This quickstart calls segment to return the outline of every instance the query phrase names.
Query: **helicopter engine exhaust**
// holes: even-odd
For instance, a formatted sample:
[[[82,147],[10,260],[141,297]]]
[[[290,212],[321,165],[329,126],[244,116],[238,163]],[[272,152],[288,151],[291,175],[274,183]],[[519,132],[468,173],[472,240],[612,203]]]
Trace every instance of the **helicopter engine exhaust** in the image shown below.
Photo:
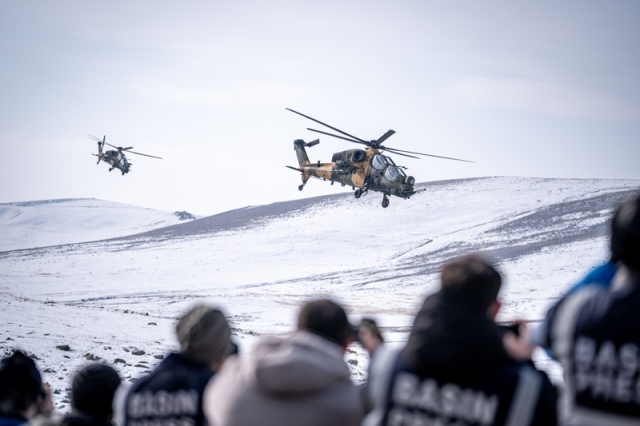
[[[367,156],[366,151],[359,149],[354,149],[340,152],[334,154],[331,161],[337,164],[348,164],[352,165],[355,163],[360,163],[366,160]]]

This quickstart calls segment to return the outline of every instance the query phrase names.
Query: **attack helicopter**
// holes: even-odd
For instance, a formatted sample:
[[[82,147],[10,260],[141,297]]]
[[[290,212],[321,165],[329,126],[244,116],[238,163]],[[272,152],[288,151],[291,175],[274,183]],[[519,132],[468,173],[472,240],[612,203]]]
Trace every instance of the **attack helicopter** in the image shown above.
[[[98,165],[102,161],[111,165],[110,171],[117,168],[121,171],[123,175],[129,172],[132,164],[126,157],[125,153],[129,154],[130,153],[158,159],[162,157],[158,157],[130,151],[134,147],[129,147],[125,148],[121,147],[117,147],[110,144],[106,143],[106,134],[102,140],[90,134],[89,137],[98,143],[98,154],[91,154],[98,157]],[[108,150],[104,152],[103,151],[104,144],[110,146],[117,150]]]
[[[305,149],[319,144],[319,139],[308,142],[298,139],[294,141],[294,147],[300,167],[285,166],[301,173],[302,183],[298,188],[301,192],[311,177],[329,181],[332,185],[336,182],[351,186],[354,191],[355,198],[359,198],[370,191],[383,193],[382,205],[383,209],[389,206],[389,196],[393,195],[404,199],[408,199],[415,194],[426,189],[414,190],[415,178],[405,174],[406,167],[397,165],[389,156],[381,154],[383,151],[402,156],[418,159],[415,155],[419,155],[473,163],[472,161],[402,150],[382,145],[388,138],[395,134],[395,130],[389,130],[378,139],[367,141],[349,134],[320,121],[296,111],[286,108],[290,111],[337,132],[343,136],[309,128],[307,130],[358,144],[365,145],[366,149],[353,149],[335,153],[330,163],[311,163]]]

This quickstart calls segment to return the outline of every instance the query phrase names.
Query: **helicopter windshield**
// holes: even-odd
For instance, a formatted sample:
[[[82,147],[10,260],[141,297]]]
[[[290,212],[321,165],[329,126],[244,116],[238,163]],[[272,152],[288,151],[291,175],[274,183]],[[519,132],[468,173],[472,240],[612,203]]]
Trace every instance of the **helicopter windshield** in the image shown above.
[[[389,166],[386,171],[385,174],[385,178],[389,180],[390,181],[396,180],[397,179],[399,175],[397,169],[393,166]]]
[[[389,157],[388,156],[384,156],[388,162],[390,164],[395,166],[396,165],[394,161]]]
[[[398,168],[397,169],[398,172],[403,178],[407,176],[406,175],[403,171],[402,169]]]
[[[382,155],[376,154],[373,158],[372,163],[373,167],[374,167],[379,170],[383,170],[386,165],[387,165],[387,161],[385,159]]]

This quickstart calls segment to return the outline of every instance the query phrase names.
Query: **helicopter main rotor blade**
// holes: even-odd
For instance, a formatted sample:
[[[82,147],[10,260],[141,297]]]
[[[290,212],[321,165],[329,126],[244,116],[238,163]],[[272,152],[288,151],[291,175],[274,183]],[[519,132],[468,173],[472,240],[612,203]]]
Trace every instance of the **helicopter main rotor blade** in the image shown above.
[[[131,151],[127,151],[127,153],[131,153],[135,154],[149,157],[154,158],[161,159],[163,158],[155,156],[139,153]]]
[[[394,155],[399,155],[416,159],[421,159],[418,157],[406,154],[404,154],[397,152],[391,151],[387,148],[383,149],[386,150],[387,150]]]
[[[367,142],[359,138],[342,131],[327,124],[308,116],[301,113],[288,108],[284,108],[292,112],[302,116],[313,121],[340,133],[353,139],[357,140],[362,143],[367,144]]]
[[[114,148],[119,149],[120,149],[120,148],[113,145],[109,144],[105,142],[103,143]]]
[[[414,154],[421,155],[429,155],[431,154],[427,154],[415,152],[403,150],[398,149],[389,147],[384,147],[384,149],[387,149],[401,152]]]
[[[363,144],[366,145],[365,143],[351,139],[340,136],[325,132],[309,128],[306,130],[308,130],[326,135],[341,139],[355,143],[359,144]]]
[[[102,142],[102,140],[97,137],[94,136],[90,134],[88,136],[92,139],[98,142]]]
[[[120,149],[123,151],[127,151],[131,149],[133,149],[133,147],[129,147],[125,148]]]
[[[390,130],[388,131],[375,142],[378,144],[380,144],[397,132],[393,131],[395,130]]]
[[[420,155],[428,156],[438,158],[446,159],[465,162],[475,163],[476,162],[472,161],[460,159],[450,157],[440,156],[429,154],[406,151],[393,148],[392,148],[387,147],[383,148],[391,152],[398,154],[401,152],[410,153]]]

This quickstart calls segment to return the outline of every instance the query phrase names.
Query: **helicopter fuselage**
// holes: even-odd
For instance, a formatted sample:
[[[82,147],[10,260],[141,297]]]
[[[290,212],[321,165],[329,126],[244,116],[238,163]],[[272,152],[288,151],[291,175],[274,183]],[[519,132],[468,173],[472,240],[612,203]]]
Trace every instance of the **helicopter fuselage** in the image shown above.
[[[129,172],[131,164],[123,153],[119,150],[108,150],[104,152],[99,152],[98,157],[98,162],[103,161],[111,166],[110,171],[114,169],[119,169],[123,175]]]
[[[354,189],[358,188],[365,192],[369,190],[399,197],[405,199],[409,198],[415,193],[414,186],[415,180],[411,177],[407,177],[403,170],[396,165],[391,158],[380,153],[378,149],[368,147],[364,149],[355,149],[339,152],[333,155],[332,162],[325,163],[319,162],[311,163],[307,158],[304,141],[298,140],[293,143],[300,163],[298,170],[302,173],[303,186],[312,177],[328,181],[340,183],[344,186],[350,186]]]
[[[397,166],[391,158],[381,153],[384,151],[409,158],[420,159],[416,155],[468,162],[468,160],[410,151],[390,147],[382,144],[396,132],[390,129],[377,139],[369,141],[359,138],[302,113],[286,108],[288,110],[330,129],[339,134],[308,128],[307,130],[350,142],[366,146],[366,149],[355,149],[335,153],[331,163],[310,163],[305,148],[317,145],[320,140],[316,140],[306,143],[300,139],[294,140],[294,146],[299,162],[299,168],[285,166],[291,169],[302,172],[302,185],[297,187],[301,192],[311,176],[325,180],[330,180],[332,184],[337,181],[344,185],[350,185],[355,190],[354,195],[356,199],[370,190],[383,193],[382,208],[389,207],[389,195],[394,195],[406,199],[426,189],[414,190],[415,179],[405,174],[402,166]]]
[[[125,156],[125,152],[128,154],[134,154],[159,159],[163,158],[132,151],[133,147],[125,147],[127,148],[119,147],[106,143],[106,136],[103,136],[102,140],[89,134],[89,137],[98,143],[98,154],[92,154],[98,157],[97,165],[102,161],[110,165],[112,167],[108,170],[119,169],[123,175],[129,172],[132,164]],[[103,152],[103,149],[106,144],[116,149],[114,150],[107,150]]]

